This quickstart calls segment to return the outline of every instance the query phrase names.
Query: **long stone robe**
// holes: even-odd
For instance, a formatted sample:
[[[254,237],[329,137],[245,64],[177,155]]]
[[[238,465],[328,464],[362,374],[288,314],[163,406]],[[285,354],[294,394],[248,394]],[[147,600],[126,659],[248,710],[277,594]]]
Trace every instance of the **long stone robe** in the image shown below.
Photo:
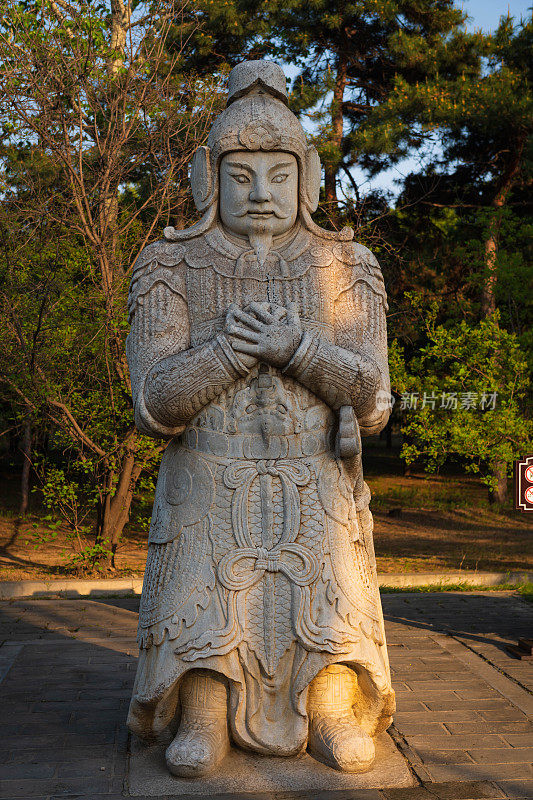
[[[298,226],[259,267],[254,254],[216,228],[182,243],[157,242],[145,248],[135,266],[130,291],[131,330],[127,345],[138,428],[150,435],[171,439],[163,455],[155,496],[139,622],[140,659],[128,720],[132,732],[149,737],[174,728],[179,718],[179,680],[190,669],[204,668],[225,675],[229,686],[229,722],[235,743],[263,754],[292,755],[305,747],[307,736],[306,696],[309,682],[328,664],[341,663],[352,667],[359,678],[353,713],[370,735],[388,726],[394,706],[373,551],[369,493],[362,479],[360,447],[354,446],[348,459],[340,459],[343,413],[354,408],[362,433],[380,431],[388,415],[376,407],[376,395],[389,390],[386,348],[386,298],[379,265],[368,249],[351,242],[328,241]],[[230,302],[244,308],[251,301],[297,304],[305,333],[292,361],[281,371],[260,363],[248,371],[221,332]]]

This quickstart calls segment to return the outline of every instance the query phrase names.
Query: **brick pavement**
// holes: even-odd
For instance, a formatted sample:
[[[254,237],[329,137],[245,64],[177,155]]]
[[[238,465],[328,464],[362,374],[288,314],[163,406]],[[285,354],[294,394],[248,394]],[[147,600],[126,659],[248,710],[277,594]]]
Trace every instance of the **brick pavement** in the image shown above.
[[[459,594],[436,594],[384,595],[383,599],[393,679],[399,702],[394,727],[417,777],[429,784],[433,782],[480,780],[488,782],[503,792],[503,796],[533,798],[533,696],[532,692],[533,663],[515,660],[505,652],[505,645],[521,636],[531,636],[533,629],[533,606],[519,598],[499,593]]]
[[[315,796],[324,800],[480,800],[484,798],[533,798],[533,663],[513,660],[503,649],[505,643],[533,632],[533,606],[506,594],[412,594],[384,595],[383,602],[398,709],[391,733],[419,782],[418,788],[351,792],[328,792]],[[0,745],[0,794],[2,798],[117,800],[127,794],[127,757],[128,739],[124,724],[135,668],[136,649],[134,642],[138,598],[97,602],[86,600],[38,600],[0,603],[0,690],[2,715]],[[267,796],[254,795],[254,800],[267,800]]]

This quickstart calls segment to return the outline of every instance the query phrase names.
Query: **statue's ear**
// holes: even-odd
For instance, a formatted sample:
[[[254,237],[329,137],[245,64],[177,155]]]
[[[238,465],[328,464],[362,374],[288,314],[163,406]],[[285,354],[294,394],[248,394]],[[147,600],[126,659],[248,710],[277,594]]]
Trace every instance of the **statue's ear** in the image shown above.
[[[308,146],[306,153],[306,167],[305,171],[306,187],[305,187],[308,200],[308,206],[311,213],[315,211],[318,205],[321,180],[321,165],[318,153],[314,146]]]
[[[200,212],[204,211],[210,204],[211,200],[212,188],[211,156],[209,147],[203,146],[199,146],[195,152],[192,159],[190,173],[190,181],[195,205]]]

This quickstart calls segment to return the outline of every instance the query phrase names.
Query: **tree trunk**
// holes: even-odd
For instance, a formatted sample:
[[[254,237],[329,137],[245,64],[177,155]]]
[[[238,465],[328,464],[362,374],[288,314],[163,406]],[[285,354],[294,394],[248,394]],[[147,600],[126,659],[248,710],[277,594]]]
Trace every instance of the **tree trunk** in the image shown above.
[[[333,94],[333,100],[331,108],[332,136],[332,141],[340,157],[336,160],[325,163],[325,198],[328,213],[334,220],[338,214],[338,201],[336,188],[337,176],[342,156],[343,130],[343,106],[344,96],[347,80],[347,59],[345,55],[339,54],[336,79]]]
[[[25,420],[21,446],[21,450],[23,457],[21,480],[21,491],[19,511],[19,517],[22,518],[26,515],[28,509],[29,501],[30,475],[32,444],[32,428],[30,419]]]
[[[485,243],[485,279],[481,295],[481,309],[484,317],[492,316],[496,309],[495,293],[497,280],[497,258],[499,231],[501,223],[501,212],[506,203],[509,194],[517,181],[521,167],[523,154],[527,138],[523,136],[515,145],[513,149],[513,156],[502,176],[498,190],[491,203],[492,213],[489,223],[488,234]]]
[[[336,179],[337,171],[334,165],[325,163],[325,201],[327,205],[327,211],[329,216],[333,218],[337,216],[337,203],[338,201],[336,193]]]
[[[135,486],[142,470],[142,464],[135,461],[135,456],[133,452],[128,452],[123,464],[114,495],[110,496],[113,486],[113,473],[109,471],[105,481],[106,490],[100,506],[97,525],[96,543],[104,546],[109,555],[98,559],[100,564],[112,570],[116,569],[115,557],[119,542],[124,528],[129,519],[131,504]]]
[[[108,74],[115,76],[124,64],[124,52],[129,28],[131,20],[130,0],[111,0],[111,22],[110,57],[108,61]]]
[[[500,213],[505,201],[500,192],[494,199],[492,204],[493,214],[489,223],[489,228],[484,250],[485,250],[484,260],[486,273],[481,296],[481,308],[483,317],[490,317],[496,310],[496,302],[495,295],[497,276],[497,258],[499,227],[501,222]]]
[[[489,501],[492,503],[496,503],[502,505],[506,503],[508,495],[507,465],[505,461],[496,461],[492,466],[492,474],[496,481],[495,487],[489,491]]]
[[[485,243],[485,279],[481,294],[481,310],[484,318],[492,316],[496,310],[497,260],[499,232],[500,228],[502,211],[509,195],[519,176],[522,163],[522,159],[527,137],[523,136],[515,145],[512,151],[513,156],[503,175],[497,192],[492,201],[492,214],[489,224],[488,233]],[[507,464],[503,461],[495,461],[492,466],[492,475],[495,481],[495,488],[489,491],[489,502],[503,504],[507,501]]]
[[[111,496],[114,474],[108,468],[102,481],[103,486],[100,491],[100,496],[97,509],[95,544],[103,547],[106,551],[110,551],[111,542],[110,537],[110,516]],[[101,555],[93,560],[108,567],[111,566],[111,557]]]

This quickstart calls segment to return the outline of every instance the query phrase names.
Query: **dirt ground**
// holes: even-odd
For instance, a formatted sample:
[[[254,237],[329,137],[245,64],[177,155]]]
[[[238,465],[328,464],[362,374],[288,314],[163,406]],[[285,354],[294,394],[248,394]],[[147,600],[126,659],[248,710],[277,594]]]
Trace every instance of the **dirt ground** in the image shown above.
[[[375,474],[370,469],[367,479],[373,494],[372,508],[375,522],[374,536],[379,573],[424,572],[472,570],[489,571],[533,571],[533,521],[528,515],[510,510],[494,511],[486,501],[486,489],[475,478],[450,476],[436,477]],[[59,578],[71,574],[66,566],[76,547],[65,528],[51,526],[40,517],[31,515],[19,525],[13,509],[0,516],[0,580]],[[147,532],[129,524],[117,555],[117,576],[141,576],[144,568],[147,546]]]

